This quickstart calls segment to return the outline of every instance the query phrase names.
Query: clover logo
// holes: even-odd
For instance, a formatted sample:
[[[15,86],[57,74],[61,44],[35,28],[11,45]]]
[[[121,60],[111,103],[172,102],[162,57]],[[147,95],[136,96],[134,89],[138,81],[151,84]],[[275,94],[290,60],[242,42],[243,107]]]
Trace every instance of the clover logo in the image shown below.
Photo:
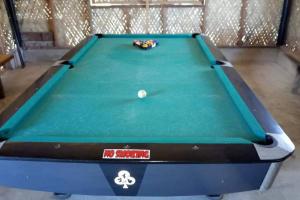
[[[134,177],[131,177],[129,172],[125,170],[122,170],[118,172],[118,176],[116,178],[115,176],[114,182],[118,185],[122,185],[123,187],[123,189],[128,189],[128,186],[134,185],[136,181]]]

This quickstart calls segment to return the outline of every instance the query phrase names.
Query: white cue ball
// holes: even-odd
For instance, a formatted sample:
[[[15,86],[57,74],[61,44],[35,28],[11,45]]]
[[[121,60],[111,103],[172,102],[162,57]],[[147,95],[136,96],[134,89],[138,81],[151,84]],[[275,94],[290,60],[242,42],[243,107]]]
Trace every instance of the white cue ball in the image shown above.
[[[138,93],[138,97],[141,98],[141,99],[146,97],[147,96],[147,92],[144,90],[139,90]]]

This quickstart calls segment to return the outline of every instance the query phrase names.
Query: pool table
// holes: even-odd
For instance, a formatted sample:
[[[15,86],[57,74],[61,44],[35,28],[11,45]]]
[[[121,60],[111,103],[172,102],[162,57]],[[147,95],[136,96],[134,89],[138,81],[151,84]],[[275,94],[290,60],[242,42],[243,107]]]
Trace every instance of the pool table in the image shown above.
[[[236,71],[233,66],[209,40],[208,37],[199,34],[151,35],[147,34],[131,35],[96,34],[87,38],[71,50],[38,79],[0,115],[0,185],[5,186],[63,193],[96,195],[145,196],[218,195],[228,193],[260,189],[265,190],[271,185],[283,161],[293,153],[295,146]],[[131,43],[137,39],[142,40],[155,39],[160,43],[157,47],[147,50],[139,49]],[[139,90],[145,90],[147,94],[146,98],[138,98],[137,94]]]

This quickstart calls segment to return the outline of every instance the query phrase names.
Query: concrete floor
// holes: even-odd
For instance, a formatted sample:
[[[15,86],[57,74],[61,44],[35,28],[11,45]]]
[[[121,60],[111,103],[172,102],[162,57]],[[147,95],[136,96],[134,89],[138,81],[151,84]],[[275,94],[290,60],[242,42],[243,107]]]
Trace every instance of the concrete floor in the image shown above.
[[[33,83],[33,81],[43,73],[51,66],[52,62],[47,62],[43,61],[45,62],[38,62],[33,63],[29,62],[25,65],[28,66],[23,69],[10,70],[5,72],[1,77],[5,91],[5,95],[6,97],[4,99],[0,100],[0,112],[1,112],[5,109],[7,105],[20,95],[25,89]]]
[[[254,91],[277,120],[296,145],[296,150],[294,155],[285,162],[271,189],[265,192],[253,191],[225,195],[224,200],[291,200],[300,200],[300,132],[300,94],[296,94],[291,92],[295,82],[296,74],[296,66],[290,61],[277,49],[224,49],[224,53],[227,57],[233,63],[244,79]],[[22,92],[38,75],[45,71],[51,62],[40,62],[38,63],[29,63],[27,68],[6,73],[2,78],[7,91],[8,97],[4,100],[0,100],[0,111]],[[0,188],[0,200],[11,200],[26,199],[36,200],[38,199],[45,200],[54,199],[51,193],[23,190],[8,188]],[[100,197],[90,196],[74,195],[69,199],[74,200],[125,200],[134,199],[130,197]],[[162,199],[175,200],[204,200],[208,198],[196,195],[192,197],[146,198],[135,197],[135,199],[154,200]]]

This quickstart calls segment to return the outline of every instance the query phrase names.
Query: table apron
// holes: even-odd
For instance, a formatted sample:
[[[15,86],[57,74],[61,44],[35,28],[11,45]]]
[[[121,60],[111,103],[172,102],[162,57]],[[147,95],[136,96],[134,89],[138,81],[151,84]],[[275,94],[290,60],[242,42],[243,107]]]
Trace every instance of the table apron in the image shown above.
[[[268,173],[272,169],[272,163],[248,163],[241,164],[237,163],[213,164],[175,164],[165,163],[148,164],[108,163],[104,164],[94,163],[51,162],[43,161],[4,160],[0,160],[0,185],[10,187],[39,190],[43,191],[90,195],[123,196],[179,196],[202,195],[212,195],[260,189],[267,179],[272,181],[277,173]],[[117,184],[120,171],[128,173],[125,179]]]

